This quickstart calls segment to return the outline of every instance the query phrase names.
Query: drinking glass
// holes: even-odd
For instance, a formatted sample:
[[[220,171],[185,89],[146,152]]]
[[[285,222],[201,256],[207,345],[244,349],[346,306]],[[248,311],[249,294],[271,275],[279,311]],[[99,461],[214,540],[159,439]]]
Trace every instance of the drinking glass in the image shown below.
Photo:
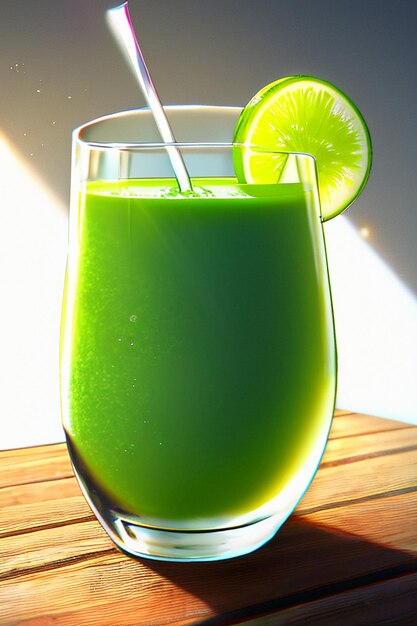
[[[166,107],[178,144],[161,145],[149,110],[137,110],[101,118],[74,131],[69,248],[63,309],[61,348],[61,386],[63,421],[74,470],[86,499],[111,539],[129,555],[176,561],[218,560],[251,552],[271,538],[293,510],[311,482],[324,450],[334,409],[336,379],[335,346],[330,289],[314,161],[309,155],[273,152],[260,146],[234,144],[230,139],[240,110],[226,107]],[[172,170],[169,151],[180,150],[194,189],[181,194]],[[260,173],[256,184],[237,181],[251,159]]]

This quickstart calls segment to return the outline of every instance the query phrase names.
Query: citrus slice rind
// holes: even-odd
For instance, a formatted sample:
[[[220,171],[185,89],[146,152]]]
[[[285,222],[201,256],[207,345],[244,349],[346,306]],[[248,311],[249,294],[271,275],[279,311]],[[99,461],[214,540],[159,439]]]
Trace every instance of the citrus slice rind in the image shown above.
[[[333,218],[349,206],[362,190],[369,176],[372,154],[370,134],[363,118],[356,106],[336,87],[322,80],[309,76],[295,76],[278,80],[262,89],[243,110],[236,127],[234,141],[238,143],[256,145],[271,150],[271,158],[268,164],[265,158],[259,160],[249,152],[242,151],[236,152],[235,165],[237,177],[241,182],[254,183],[277,182],[277,173],[282,165],[278,152],[308,153],[315,158],[323,222]]]

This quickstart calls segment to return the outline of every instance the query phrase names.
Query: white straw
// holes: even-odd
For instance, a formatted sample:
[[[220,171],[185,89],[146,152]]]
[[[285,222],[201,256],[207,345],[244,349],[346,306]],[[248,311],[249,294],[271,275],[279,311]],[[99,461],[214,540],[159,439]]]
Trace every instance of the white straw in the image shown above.
[[[155,121],[164,143],[169,144],[175,143],[175,138],[156,90],[151,78],[135,35],[128,8],[128,1],[121,5],[107,11],[108,22],[115,38],[131,65],[146,100],[153,114]],[[193,190],[190,179],[181,154],[175,146],[167,146],[167,151],[181,192]]]

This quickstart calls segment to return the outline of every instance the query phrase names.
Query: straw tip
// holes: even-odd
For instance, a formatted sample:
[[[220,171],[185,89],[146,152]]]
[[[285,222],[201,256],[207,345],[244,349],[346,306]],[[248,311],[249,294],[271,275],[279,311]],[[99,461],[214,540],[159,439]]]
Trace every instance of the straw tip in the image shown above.
[[[116,11],[127,8],[128,6],[128,2],[127,0],[121,4],[114,7],[108,9],[107,12],[108,13],[116,12]]]

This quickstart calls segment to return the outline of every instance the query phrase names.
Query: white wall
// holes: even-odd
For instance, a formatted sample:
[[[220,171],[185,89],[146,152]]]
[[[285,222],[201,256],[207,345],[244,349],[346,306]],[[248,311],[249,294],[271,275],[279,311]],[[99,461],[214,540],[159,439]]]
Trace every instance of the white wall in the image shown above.
[[[46,443],[62,440],[63,434],[59,419],[58,352],[59,320],[67,241],[66,210],[16,154],[7,139],[0,134],[0,287],[1,292],[0,327],[0,449]]]
[[[329,266],[331,278],[338,349],[338,368],[339,372],[337,406],[355,411],[417,424],[417,300],[413,293],[404,285],[396,274],[372,249],[372,229],[363,230],[366,240],[349,221],[347,217],[341,216],[325,224]]]

